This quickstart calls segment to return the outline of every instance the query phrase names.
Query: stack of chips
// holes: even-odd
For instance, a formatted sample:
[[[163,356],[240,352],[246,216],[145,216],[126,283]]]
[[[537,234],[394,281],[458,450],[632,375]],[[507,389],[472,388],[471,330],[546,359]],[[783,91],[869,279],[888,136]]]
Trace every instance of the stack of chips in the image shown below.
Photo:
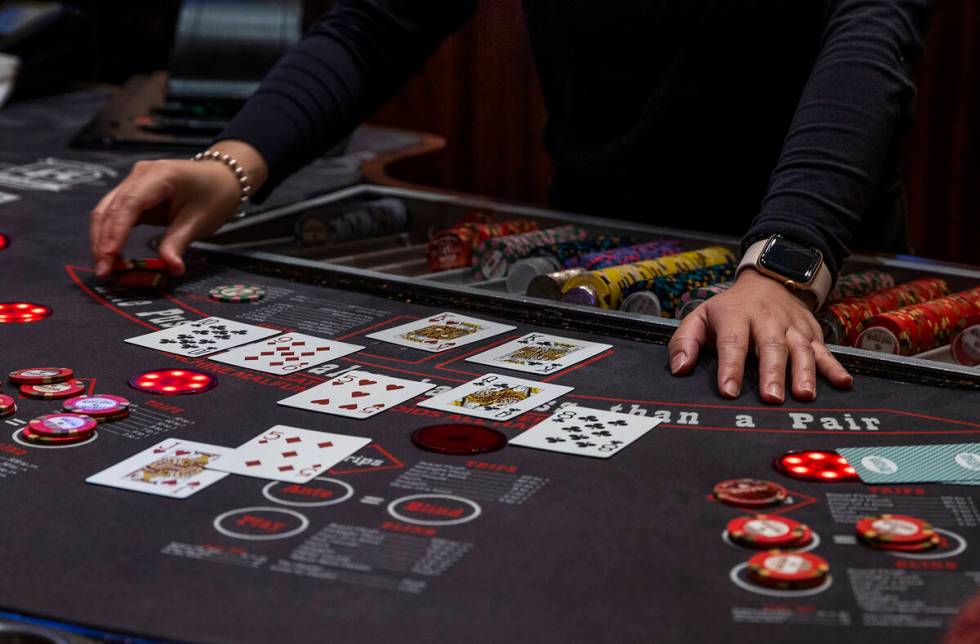
[[[950,347],[953,358],[958,364],[971,367],[980,365],[980,314],[968,317],[962,324],[962,330],[958,332],[950,343]]]
[[[461,223],[449,229],[436,233],[428,243],[428,264],[431,271],[435,272],[471,266],[475,247],[481,242],[491,238],[517,234],[539,229],[538,222],[527,219],[512,219],[495,223]]]
[[[777,515],[757,514],[737,517],[729,521],[726,530],[728,536],[732,542],[749,548],[766,550],[777,549],[793,549],[807,547],[813,540],[813,532],[807,525],[790,518]]]
[[[608,235],[597,235],[579,240],[572,240],[539,246],[532,249],[527,257],[516,262],[510,268],[507,275],[507,287],[509,293],[524,293],[533,279],[538,276],[552,273],[577,266],[578,258],[587,254],[633,244],[635,240],[632,236]]]
[[[970,290],[904,307],[877,315],[866,321],[863,329],[855,343],[857,347],[870,350],[907,356],[918,354],[948,343],[953,336],[972,315],[980,314],[980,286]]]
[[[821,557],[809,552],[786,552],[778,550],[758,553],[748,561],[748,577],[754,584],[767,588],[783,590],[804,590],[822,585],[827,579],[830,568],[828,562]]]
[[[403,201],[393,198],[383,198],[359,204],[356,208],[342,212],[325,212],[317,211],[305,214],[297,220],[294,231],[296,240],[300,246],[313,246],[360,240],[403,232],[408,228],[408,214]]]
[[[630,246],[626,246],[590,253],[578,257],[572,267],[580,267],[586,270],[591,271],[672,255],[680,253],[680,241],[667,239],[646,242]]]
[[[0,419],[8,417],[16,413],[17,409],[15,400],[11,397],[4,394],[0,394]]]
[[[61,446],[83,442],[93,437],[98,424],[96,420],[86,415],[73,413],[53,413],[34,418],[29,423],[21,432],[22,438],[28,442],[49,446]]]
[[[863,517],[855,525],[855,531],[861,542],[875,549],[896,552],[920,552],[934,548],[941,543],[941,538],[930,524],[918,518],[906,515],[884,514],[875,516]]]
[[[143,258],[141,259],[117,259],[112,266],[112,270],[109,280],[114,285],[135,288],[149,288],[166,286],[167,280],[166,267],[164,261],[159,258]]]
[[[583,240],[587,235],[586,230],[578,226],[568,225],[559,227],[533,231],[501,237],[494,237],[480,242],[473,250],[472,265],[475,273],[485,279],[497,279],[506,276],[509,270],[517,261],[527,257],[534,248],[547,244],[552,245],[573,240]]]
[[[659,276],[668,275],[735,261],[733,251],[721,246],[713,246],[702,249],[624,265],[610,267],[581,274],[571,278],[563,287],[563,300],[568,302],[611,309],[619,308],[623,300],[623,290],[640,281],[652,279]]]
[[[734,285],[735,281],[727,281],[700,287],[695,290],[684,294],[681,299],[681,307],[677,309],[676,314],[677,319],[682,319],[692,312],[696,308],[710,298],[726,291]]]
[[[831,303],[847,298],[859,297],[865,294],[893,287],[895,283],[892,275],[883,271],[874,269],[839,276],[837,283],[828,296],[826,302]]]
[[[940,297],[948,293],[948,286],[944,280],[937,278],[923,278],[855,298],[848,298],[824,307],[816,316],[823,330],[825,342],[833,344],[852,344],[864,328],[867,321],[876,315],[906,306]]]
[[[64,411],[76,414],[83,414],[94,419],[98,424],[116,421],[128,417],[130,410],[130,401],[120,396],[105,394],[79,396],[66,400],[63,404]]]
[[[674,318],[683,303],[683,297],[695,289],[719,283],[726,283],[733,279],[736,267],[735,263],[726,263],[674,274],[661,276],[637,282],[623,291],[623,301],[620,308],[625,311],[654,316]]]

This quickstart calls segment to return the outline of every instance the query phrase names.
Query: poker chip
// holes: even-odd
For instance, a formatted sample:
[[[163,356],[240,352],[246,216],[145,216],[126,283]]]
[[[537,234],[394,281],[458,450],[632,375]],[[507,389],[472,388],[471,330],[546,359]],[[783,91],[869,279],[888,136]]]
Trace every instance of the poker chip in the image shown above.
[[[728,282],[734,279],[736,266],[733,262],[695,269],[675,274],[659,276],[652,279],[640,281],[623,290],[623,300],[620,310],[670,318],[674,318],[684,302],[682,297],[695,289],[720,283]]]
[[[794,450],[784,453],[773,461],[773,467],[783,474],[792,478],[811,481],[829,482],[859,480],[858,474],[855,469],[849,465],[846,459],[835,452],[820,450],[808,450],[798,451]]]
[[[202,393],[216,387],[219,381],[216,376],[195,370],[180,368],[182,369],[161,369],[144,372],[131,377],[128,382],[129,386],[140,391],[161,395],[185,395]]]
[[[726,504],[741,507],[764,507],[776,505],[782,502],[788,495],[786,488],[774,482],[765,480],[746,478],[721,481],[714,486],[713,493],[716,499]]]
[[[9,246],[9,237],[4,234],[0,233],[0,250],[3,250]]]
[[[847,298],[858,297],[868,293],[894,287],[894,277],[889,273],[875,269],[840,275],[834,288],[827,298],[827,302],[833,303]]]
[[[17,410],[16,401],[11,397],[4,394],[0,394],[0,418],[5,418],[14,414]]]
[[[735,262],[735,257],[731,250],[722,246],[712,246],[696,250],[590,271],[571,278],[563,287],[563,300],[573,303],[597,306],[606,309],[617,309],[622,305],[624,291],[633,285],[644,280],[651,280],[660,276],[677,274],[711,266]]]
[[[918,518],[907,515],[884,514],[876,516],[864,517],[858,520],[854,527],[858,536],[867,541],[909,545],[921,543],[928,540],[935,535],[935,530],[930,524]]]
[[[930,550],[942,544],[942,539],[938,534],[934,534],[919,543],[903,544],[861,539],[861,542],[875,549],[885,551],[915,553]]]
[[[138,259],[117,259],[113,264],[112,271],[117,272],[123,272],[139,270],[156,271],[166,271],[166,264],[162,258],[140,258]]]
[[[575,267],[534,277],[528,284],[526,290],[527,296],[553,300],[561,300],[563,287],[571,278],[586,272],[583,268]]]
[[[234,284],[232,285],[223,285],[210,289],[209,294],[211,298],[216,301],[228,303],[239,303],[256,302],[264,298],[266,294],[265,289],[257,285]]]
[[[507,272],[507,283],[508,293],[526,293],[531,281],[538,276],[578,267],[578,262],[581,257],[593,253],[635,244],[636,240],[631,235],[597,235],[588,237],[539,246],[532,249],[527,257],[514,263]],[[679,247],[674,252],[679,252]]]
[[[474,274],[484,279],[496,279],[505,277],[515,262],[526,257],[535,248],[542,245],[583,239],[588,235],[584,228],[572,225],[567,225],[543,230],[534,230],[518,234],[489,238],[478,243],[474,248],[471,261]]]
[[[448,229],[435,233],[428,243],[427,258],[430,271],[436,272],[472,266],[474,251],[477,245],[488,239],[523,233],[539,229],[538,222],[528,219],[512,219],[500,222],[464,221]]]
[[[974,315],[964,320],[961,331],[956,334],[950,344],[950,349],[954,359],[958,364],[971,367],[980,365],[980,315]]]
[[[493,452],[501,449],[507,445],[507,436],[496,430],[478,425],[460,424],[443,424],[426,427],[416,430],[411,436],[412,443],[421,449],[444,454],[463,455],[469,455]]]
[[[0,324],[25,323],[29,323],[42,320],[52,315],[53,311],[50,307],[29,302],[15,301],[11,302],[0,302]]]
[[[302,246],[315,246],[359,240],[404,232],[408,227],[409,215],[404,202],[396,198],[383,198],[359,203],[342,212],[324,212],[319,209],[303,214],[297,219],[294,229],[295,240]]]
[[[682,320],[701,304],[712,297],[726,291],[734,285],[734,281],[728,281],[701,287],[694,291],[686,293],[681,298],[682,303],[680,308],[676,311],[675,316],[677,319]]]
[[[11,382],[21,385],[27,384],[32,385],[39,385],[65,382],[71,379],[74,375],[74,371],[69,368],[41,367],[35,367],[35,368],[13,371],[8,376]]]
[[[774,515],[757,514],[757,515],[736,517],[727,524],[727,532],[731,540],[741,545],[759,549],[790,548],[803,547],[812,541],[812,530],[806,525],[790,518]]]
[[[85,391],[86,386],[84,382],[80,380],[70,380],[65,382],[48,384],[25,384],[20,386],[20,392],[27,397],[37,399],[61,399],[75,396]]]
[[[84,414],[93,418],[111,418],[127,412],[131,402],[124,397],[106,394],[91,395],[77,396],[64,401],[63,408],[66,412]]]
[[[98,424],[95,419],[86,415],[75,413],[56,413],[45,415],[32,419],[29,423],[28,427],[33,434],[45,437],[61,438],[82,436],[87,437],[95,430]]]
[[[72,444],[86,440],[92,436],[94,432],[85,433],[74,436],[68,436],[58,437],[39,434],[33,431],[29,428],[25,428],[21,430],[21,437],[32,443],[52,445],[57,445]]]
[[[588,271],[593,271],[637,262],[650,259],[655,259],[666,256],[675,255],[681,252],[681,243],[677,240],[665,239],[663,240],[655,240],[631,245],[599,250],[578,257],[570,267],[581,267]]]
[[[818,555],[808,552],[786,552],[778,550],[771,550],[767,552],[760,552],[749,559],[748,564],[749,578],[755,583],[771,588],[790,590],[796,590],[818,586],[826,579],[830,569],[828,562]]]

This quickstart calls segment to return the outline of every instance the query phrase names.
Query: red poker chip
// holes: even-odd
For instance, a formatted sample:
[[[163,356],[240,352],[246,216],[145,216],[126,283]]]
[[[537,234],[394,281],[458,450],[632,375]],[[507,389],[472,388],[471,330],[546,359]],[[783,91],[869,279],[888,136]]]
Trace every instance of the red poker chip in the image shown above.
[[[0,250],[2,250],[8,247],[9,245],[9,237],[1,233],[0,234]]]
[[[980,315],[969,317],[965,322],[965,328],[958,332],[950,343],[950,349],[955,361],[959,364],[967,366],[980,366]]]
[[[785,487],[771,481],[747,478],[721,481],[713,487],[713,491],[715,498],[724,503],[739,507],[765,507],[779,504],[787,497],[788,493]]]
[[[16,401],[11,397],[4,394],[0,394],[0,418],[14,414],[16,411]]]
[[[803,583],[824,578],[829,571],[829,565],[826,560],[819,556],[809,552],[785,552],[777,550],[759,553],[750,558],[748,565],[750,572],[758,577],[776,582]]]
[[[875,541],[861,539],[862,542],[877,550],[899,552],[920,552],[933,549],[942,544],[942,539],[939,534],[934,534],[922,542],[910,544],[900,544]]]
[[[130,401],[123,397],[104,394],[78,396],[66,400],[63,404],[63,409],[67,412],[82,414],[95,418],[112,417],[128,411]]]
[[[161,395],[186,395],[203,393],[217,386],[218,382],[217,376],[199,371],[183,368],[177,369],[161,369],[140,373],[130,378],[128,382],[129,386],[140,391]]]
[[[776,515],[760,515],[736,517],[728,523],[727,530],[729,537],[736,542],[753,547],[767,549],[789,547],[800,547],[809,543],[812,539],[812,531],[808,526],[793,519]]]
[[[9,374],[10,381],[16,384],[29,384],[38,385],[64,382],[70,380],[74,375],[74,371],[69,368],[41,367],[27,369],[14,371]]]
[[[423,450],[445,454],[462,455],[469,455],[493,452],[502,449],[507,443],[507,437],[499,431],[478,425],[464,424],[444,424],[426,427],[415,431],[411,436],[412,443]]]
[[[85,391],[86,387],[85,383],[80,380],[70,380],[65,382],[48,384],[34,385],[25,384],[20,386],[20,392],[26,397],[38,399],[61,399],[76,396]]]
[[[846,459],[835,452],[823,450],[793,450],[785,453],[772,461],[774,468],[789,477],[804,480],[826,482],[849,481],[859,480],[859,476],[854,468],[848,464]]]
[[[930,539],[935,533],[933,527],[928,523],[916,517],[907,515],[889,514],[861,518],[855,525],[855,530],[862,539],[899,544],[916,544]]]
[[[17,323],[28,323],[42,320],[50,316],[54,312],[51,308],[46,306],[29,302],[0,302],[0,324]]]
[[[40,436],[67,437],[91,434],[96,428],[98,424],[94,419],[86,415],[71,413],[58,413],[44,415],[31,420],[29,424],[30,431]]]
[[[63,436],[57,436],[38,434],[28,427],[21,430],[21,437],[30,442],[50,445],[57,444],[67,444],[80,442],[90,438],[95,432],[89,432],[75,435]]]

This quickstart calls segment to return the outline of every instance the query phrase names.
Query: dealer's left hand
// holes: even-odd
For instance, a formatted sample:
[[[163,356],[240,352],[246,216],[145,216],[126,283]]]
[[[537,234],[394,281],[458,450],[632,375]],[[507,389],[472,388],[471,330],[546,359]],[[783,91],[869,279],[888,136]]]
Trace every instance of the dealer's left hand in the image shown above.
[[[780,283],[753,270],[744,270],[730,289],[707,300],[685,318],[669,343],[670,367],[675,376],[691,372],[703,347],[713,343],[718,353],[717,386],[725,398],[738,398],[742,387],[746,358],[751,347],[759,362],[759,390],[762,401],[780,405],[785,399],[787,367],[791,372],[791,391],[794,398],[809,402],[816,397],[817,372],[835,387],[845,389],[851,386],[853,378],[824,345],[820,326],[805,304]]]

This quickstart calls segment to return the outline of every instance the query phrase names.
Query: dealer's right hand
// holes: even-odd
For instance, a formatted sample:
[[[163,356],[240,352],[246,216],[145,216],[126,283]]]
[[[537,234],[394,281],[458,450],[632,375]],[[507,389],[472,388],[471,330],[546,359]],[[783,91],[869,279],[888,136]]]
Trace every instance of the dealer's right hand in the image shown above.
[[[109,276],[113,263],[125,246],[133,227],[140,224],[163,225],[167,226],[158,250],[170,274],[176,276],[184,273],[183,253],[191,242],[210,235],[239,210],[241,192],[240,184],[232,169],[219,161],[156,160],[137,162],[130,173],[118,186],[103,197],[91,213],[90,240],[96,275],[103,278]],[[266,181],[268,170],[265,161],[255,149],[242,141],[225,141],[214,144],[211,149],[229,154],[244,168],[254,193]]]

